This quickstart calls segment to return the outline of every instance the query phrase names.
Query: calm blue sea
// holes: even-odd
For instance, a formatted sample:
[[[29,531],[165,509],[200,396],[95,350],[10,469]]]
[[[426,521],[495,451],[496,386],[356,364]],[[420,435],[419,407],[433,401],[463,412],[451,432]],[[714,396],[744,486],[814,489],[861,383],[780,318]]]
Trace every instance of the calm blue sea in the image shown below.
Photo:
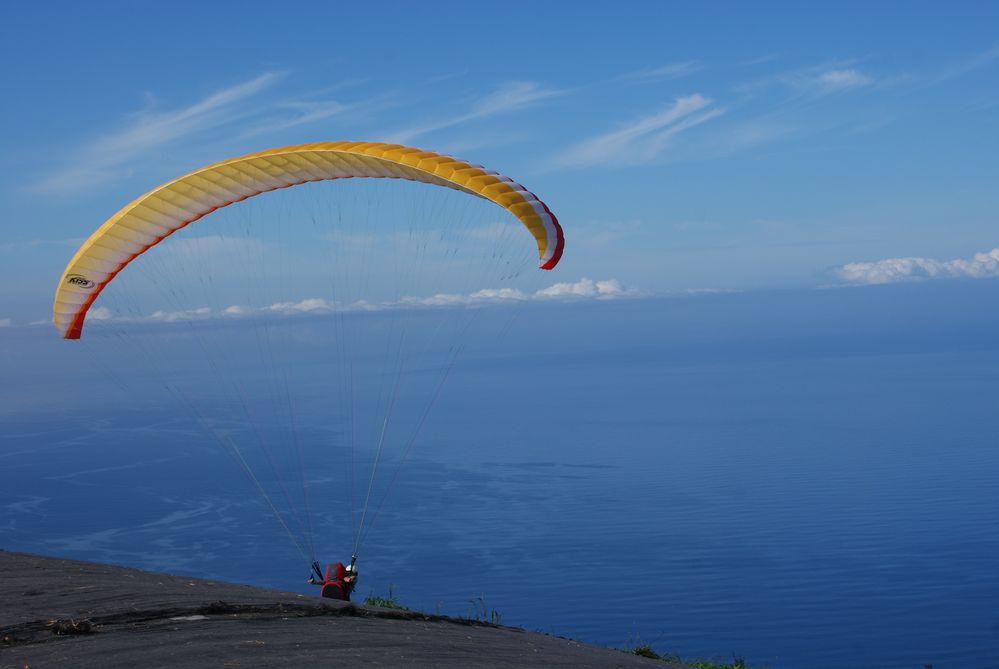
[[[999,281],[976,281],[851,289],[715,295],[532,306],[516,314],[487,312],[463,352],[397,480],[386,467],[379,483],[394,483],[362,549],[360,594],[389,592],[411,607],[460,615],[497,613],[508,624],[612,646],[646,644],[687,657],[744,657],[751,666],[781,669],[997,668],[999,654]],[[306,591],[306,563],[240,470],[153,374],[107,370],[108,350],[70,349],[46,329],[1,329],[0,547]],[[263,476],[275,499],[289,502],[312,528],[321,560],[347,559],[351,546],[351,512],[344,493],[348,456],[336,410],[323,393],[331,370],[310,365],[314,345],[306,332],[288,362],[302,408],[295,420],[309,492],[308,503]],[[245,387],[250,411],[268,394],[247,377]],[[280,442],[280,426],[263,425],[264,438]],[[218,429],[248,439],[236,421]]]

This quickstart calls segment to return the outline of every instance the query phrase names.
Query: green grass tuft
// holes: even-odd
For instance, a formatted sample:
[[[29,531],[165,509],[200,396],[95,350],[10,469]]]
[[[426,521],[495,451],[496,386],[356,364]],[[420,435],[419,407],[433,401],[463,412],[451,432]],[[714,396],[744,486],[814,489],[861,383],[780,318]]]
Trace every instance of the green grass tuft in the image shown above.
[[[487,607],[484,596],[480,596],[469,600],[470,606],[470,610],[467,619],[485,622],[496,625],[501,624],[502,616],[496,609]]]
[[[630,653],[640,656],[652,659],[662,659],[662,656],[655,652],[651,646],[647,645],[640,645],[629,650]]]
[[[362,602],[366,605],[398,610],[409,611],[410,609],[400,603],[396,597],[394,590],[394,585],[390,584],[387,597],[378,596],[373,593],[368,595],[368,597]]]

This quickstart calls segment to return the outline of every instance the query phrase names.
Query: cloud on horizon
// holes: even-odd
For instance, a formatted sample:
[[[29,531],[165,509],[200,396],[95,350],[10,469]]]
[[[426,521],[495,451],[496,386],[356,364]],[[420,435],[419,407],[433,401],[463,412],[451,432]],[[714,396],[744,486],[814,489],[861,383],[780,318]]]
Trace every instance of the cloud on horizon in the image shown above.
[[[117,316],[105,307],[99,307],[89,310],[88,319],[98,321],[135,321],[168,323],[223,318],[276,315],[280,316],[381,311],[396,309],[477,306],[544,301],[610,300],[646,296],[642,291],[624,287],[615,279],[593,281],[587,277],[575,282],[561,282],[532,293],[510,288],[480,290],[467,294],[453,294],[441,293],[426,297],[405,297],[393,302],[370,302],[361,300],[346,304],[338,304],[324,298],[308,298],[298,301],[281,302],[261,307],[231,305],[218,311],[207,307],[175,311],[156,311],[145,317]]]
[[[999,248],[995,248],[988,252],[976,253],[971,259],[956,259],[943,261],[934,259],[918,257],[890,258],[872,262],[863,262],[849,263],[840,267],[835,270],[836,276],[847,283],[858,285],[867,285],[947,278],[984,278],[999,277]]]

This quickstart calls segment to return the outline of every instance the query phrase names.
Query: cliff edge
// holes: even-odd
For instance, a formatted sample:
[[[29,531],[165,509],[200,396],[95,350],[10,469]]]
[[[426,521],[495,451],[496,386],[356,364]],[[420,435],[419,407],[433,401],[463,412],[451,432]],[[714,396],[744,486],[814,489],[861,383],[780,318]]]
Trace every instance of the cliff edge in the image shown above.
[[[142,571],[123,567],[0,551],[0,666],[39,669],[47,667],[183,667],[187,668],[303,666],[343,667],[561,667],[586,668],[635,667],[680,669],[684,667],[566,639],[472,620],[373,607],[248,586]]]

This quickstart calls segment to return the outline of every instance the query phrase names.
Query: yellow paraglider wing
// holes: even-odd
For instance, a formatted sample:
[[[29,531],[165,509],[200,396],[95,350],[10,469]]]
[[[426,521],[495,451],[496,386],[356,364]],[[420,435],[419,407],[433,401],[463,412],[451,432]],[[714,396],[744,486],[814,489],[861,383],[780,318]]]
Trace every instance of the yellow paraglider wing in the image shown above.
[[[309,182],[354,177],[397,178],[448,187],[488,199],[508,210],[525,225],[537,241],[542,269],[551,269],[559,262],[564,244],[563,230],[547,206],[532,193],[509,178],[449,156],[393,144],[340,141],[290,146],[259,152],[223,161],[181,176],[139,197],[107,220],[76,252],[60,279],[54,302],[54,321],[59,334],[68,339],[79,338],[89,308],[106,285],[132,260],[171,234],[215,210],[268,191]]]

